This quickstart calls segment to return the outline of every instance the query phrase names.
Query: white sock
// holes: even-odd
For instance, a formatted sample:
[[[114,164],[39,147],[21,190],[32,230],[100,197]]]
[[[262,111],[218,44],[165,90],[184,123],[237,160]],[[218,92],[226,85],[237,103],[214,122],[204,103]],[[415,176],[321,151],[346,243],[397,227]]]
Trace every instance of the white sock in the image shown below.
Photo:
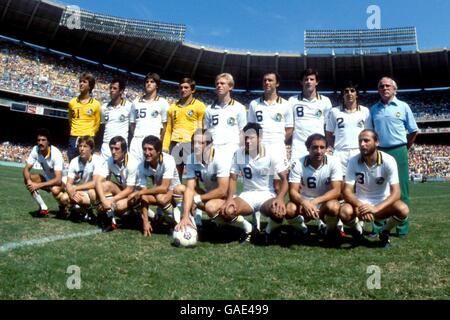
[[[39,191],[34,191],[32,194],[33,197],[40,207],[41,210],[48,210],[48,208],[45,203],[40,194]]]
[[[245,231],[246,234],[251,233],[252,229],[252,224],[246,220],[243,216],[238,216],[231,221],[231,225],[237,226]]]
[[[363,230],[361,224],[360,225],[359,221],[357,217],[347,223],[345,225],[361,234],[363,233]]]
[[[173,205],[170,203],[168,204],[164,207],[163,206],[162,210],[165,216],[166,215],[171,216],[173,211]]]
[[[342,221],[340,220],[342,219],[338,219],[337,225],[337,229],[340,231],[344,231],[344,225]]]
[[[202,210],[197,208],[195,211],[195,215],[194,219],[195,223],[197,226],[201,226],[202,224],[202,212],[203,214]]]
[[[258,212],[254,212],[252,216],[252,223],[255,229],[259,231],[260,229],[260,223],[261,215],[260,211],[256,211]]]
[[[279,223],[275,221],[270,218],[269,219],[269,220],[265,230],[266,233],[269,234],[275,229],[280,226],[281,226],[282,223]]]
[[[383,231],[389,231],[391,230],[400,224],[408,218],[403,219],[403,220],[395,216],[391,216],[391,217],[387,219],[386,223],[383,228]]]
[[[336,217],[325,216],[324,218],[327,228],[328,231],[332,231],[336,229],[338,221],[338,218]]]
[[[289,225],[290,225],[296,229],[297,230],[301,231],[302,233],[306,233],[308,230],[308,228],[304,222],[304,217],[300,215],[298,216],[290,219],[286,219]]]

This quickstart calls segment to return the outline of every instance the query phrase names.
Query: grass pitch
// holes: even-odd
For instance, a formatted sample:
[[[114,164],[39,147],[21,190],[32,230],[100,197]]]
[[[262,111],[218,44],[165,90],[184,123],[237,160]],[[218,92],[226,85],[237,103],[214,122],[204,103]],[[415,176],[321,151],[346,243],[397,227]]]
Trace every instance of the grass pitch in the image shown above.
[[[144,238],[138,230],[122,229],[108,233],[97,233],[65,239],[69,235],[97,230],[97,226],[55,219],[56,203],[45,191],[43,196],[52,211],[49,218],[36,218],[31,214],[37,206],[23,185],[20,169],[0,167],[0,299],[288,299],[447,299],[450,295],[450,236],[450,184],[434,183],[412,185],[411,232],[407,239],[392,238],[392,248],[388,250],[366,246],[333,248],[319,244],[309,245],[269,246],[239,245],[235,238],[228,241],[202,241],[193,249],[176,248],[170,245],[171,239],[167,234],[155,234],[150,238]],[[370,265],[380,267],[380,289],[369,289],[366,284],[372,272],[367,272]],[[69,289],[67,283],[73,273],[69,266],[79,267],[81,289]],[[50,241],[59,235],[61,240]]]

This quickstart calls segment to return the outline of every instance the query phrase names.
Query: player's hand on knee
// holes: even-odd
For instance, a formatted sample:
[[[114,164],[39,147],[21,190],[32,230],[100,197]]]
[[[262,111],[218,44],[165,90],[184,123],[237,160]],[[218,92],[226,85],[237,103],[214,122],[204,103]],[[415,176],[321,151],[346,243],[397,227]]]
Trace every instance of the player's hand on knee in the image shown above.
[[[276,218],[282,218],[285,216],[286,212],[286,207],[284,201],[276,198],[276,199],[273,200],[271,207],[272,212]]]

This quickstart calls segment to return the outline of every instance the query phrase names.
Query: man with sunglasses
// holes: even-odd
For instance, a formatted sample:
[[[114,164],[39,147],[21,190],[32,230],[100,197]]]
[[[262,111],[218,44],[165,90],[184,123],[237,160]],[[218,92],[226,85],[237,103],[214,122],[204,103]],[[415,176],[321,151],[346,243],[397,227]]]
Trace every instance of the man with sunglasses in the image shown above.
[[[409,183],[408,160],[408,149],[413,145],[418,133],[418,128],[412,112],[408,104],[396,98],[397,88],[397,84],[392,78],[386,77],[382,77],[378,83],[378,90],[381,98],[380,101],[373,105],[370,111],[373,128],[379,136],[379,149],[389,154],[394,157],[397,163],[400,183],[401,195],[401,200],[409,206],[410,205],[409,190],[408,181]],[[396,228],[398,236],[403,237],[409,233],[409,222],[407,219],[400,225]],[[375,224],[373,232],[381,230],[382,226]]]

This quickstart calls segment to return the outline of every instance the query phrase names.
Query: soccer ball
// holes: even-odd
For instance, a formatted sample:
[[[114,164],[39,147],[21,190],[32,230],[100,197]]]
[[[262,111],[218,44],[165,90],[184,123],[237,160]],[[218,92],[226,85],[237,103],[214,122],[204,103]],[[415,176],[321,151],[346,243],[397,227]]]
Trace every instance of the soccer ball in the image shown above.
[[[183,231],[174,231],[173,234],[173,242],[175,246],[180,247],[191,247],[195,246],[197,242],[197,238],[198,234],[196,229],[190,226],[186,226]]]

